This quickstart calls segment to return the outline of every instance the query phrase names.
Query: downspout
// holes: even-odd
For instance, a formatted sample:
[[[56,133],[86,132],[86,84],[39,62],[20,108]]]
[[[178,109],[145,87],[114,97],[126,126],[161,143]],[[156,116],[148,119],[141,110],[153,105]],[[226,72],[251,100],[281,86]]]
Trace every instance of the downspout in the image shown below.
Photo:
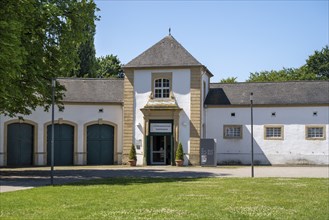
[[[204,83],[203,82],[203,76],[204,76],[206,72],[203,67],[201,78],[201,93],[202,95],[201,100],[202,100],[200,104],[201,104],[201,126],[200,126],[202,130],[202,137],[201,135],[200,140],[205,136],[204,131],[205,133],[205,125],[204,127],[205,121],[205,113],[204,104],[205,88],[203,88]]]
[[[122,165],[123,159],[123,150],[124,134],[124,101],[122,104],[122,116],[121,131],[121,152],[117,152],[121,154],[121,160],[120,164]],[[119,165],[119,160],[118,163]]]

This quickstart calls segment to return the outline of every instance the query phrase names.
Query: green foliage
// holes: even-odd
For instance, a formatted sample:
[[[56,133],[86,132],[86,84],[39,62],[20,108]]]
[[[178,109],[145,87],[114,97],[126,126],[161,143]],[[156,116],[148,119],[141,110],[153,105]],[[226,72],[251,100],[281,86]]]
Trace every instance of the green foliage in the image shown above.
[[[137,159],[135,146],[132,144],[129,155],[129,160],[135,160],[136,162]]]
[[[184,160],[184,155],[183,148],[181,143],[180,142],[176,151],[175,160]]]
[[[70,185],[50,186],[41,187],[32,189],[6,193],[1,193],[1,219],[123,219],[221,219],[328,219],[329,213],[328,205],[329,203],[328,178],[316,179],[306,178],[182,178],[111,178],[87,181]]]
[[[87,27],[93,25],[96,18],[89,15],[97,9],[95,3],[91,0],[51,0],[47,1],[43,0],[2,0],[0,3],[0,75],[0,114],[14,116],[17,114],[29,114],[38,106],[44,106],[47,110],[51,102],[51,79],[60,76],[73,76],[78,67],[79,62],[78,47],[89,39],[90,33]],[[57,85],[56,90],[56,101],[61,108],[60,100],[63,96],[64,87]]]
[[[328,45],[320,51],[321,52],[317,51],[306,60],[306,64],[299,68],[284,68],[278,71],[273,70],[269,71],[263,71],[259,72],[251,73],[247,82],[256,82],[279,81],[283,81],[306,80],[329,80],[329,52]]]
[[[91,23],[85,26],[87,34],[88,32],[87,40],[80,45],[78,50],[79,60],[79,68],[75,74],[78,77],[85,77],[94,78],[96,75],[96,69],[97,65],[96,60],[96,53],[94,43],[94,38],[96,26],[95,26],[94,22]],[[95,18],[95,10],[89,10],[87,14],[86,15],[91,19]]]
[[[237,83],[237,77],[229,77],[225,79],[221,79],[220,83]]]
[[[86,42],[82,44],[81,45],[79,48],[79,70],[75,73],[76,77],[85,77],[94,78],[96,75],[96,59],[95,54],[94,39],[92,36],[92,39],[90,39]]]
[[[123,72],[122,65],[120,61],[117,57],[118,56],[110,55],[105,55],[107,56],[103,57],[104,56],[97,58],[97,66],[96,77],[100,78],[117,77],[122,78],[123,76]]]
[[[309,56],[308,60],[306,62],[307,67],[309,72],[310,72],[314,73],[317,77],[318,79],[329,80],[329,48],[327,44],[321,51],[315,51],[315,53],[313,55]]]
[[[278,81],[276,82],[299,80],[316,80],[317,78],[315,74],[308,72],[307,72],[305,67],[302,67],[298,69],[289,68],[289,69],[284,68],[283,70],[275,71],[274,70],[268,71],[263,71],[259,72],[251,73],[249,77],[248,82],[267,82]]]

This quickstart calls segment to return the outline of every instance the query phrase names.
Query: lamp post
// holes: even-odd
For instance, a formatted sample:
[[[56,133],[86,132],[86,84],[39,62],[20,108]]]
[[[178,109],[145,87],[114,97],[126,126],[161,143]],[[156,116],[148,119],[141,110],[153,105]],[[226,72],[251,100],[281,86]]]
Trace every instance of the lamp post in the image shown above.
[[[251,117],[251,177],[254,177],[254,150],[253,141],[254,143],[253,138],[253,92],[251,92],[250,95],[250,101]]]
[[[52,88],[52,118],[51,135],[51,167],[51,185],[53,185],[54,167],[54,105],[55,99],[54,97],[56,81],[53,77],[51,82]]]

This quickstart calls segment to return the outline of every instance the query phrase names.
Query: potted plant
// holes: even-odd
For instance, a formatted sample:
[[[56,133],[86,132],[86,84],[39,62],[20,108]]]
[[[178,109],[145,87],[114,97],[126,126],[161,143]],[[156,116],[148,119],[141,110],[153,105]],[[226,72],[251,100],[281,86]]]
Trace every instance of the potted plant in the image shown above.
[[[183,148],[181,143],[179,143],[178,148],[177,147],[175,158],[176,166],[183,166],[184,160],[184,155]]]
[[[134,144],[132,144],[129,155],[129,159],[128,161],[131,167],[132,166],[136,166],[137,156],[136,157],[136,152]]]

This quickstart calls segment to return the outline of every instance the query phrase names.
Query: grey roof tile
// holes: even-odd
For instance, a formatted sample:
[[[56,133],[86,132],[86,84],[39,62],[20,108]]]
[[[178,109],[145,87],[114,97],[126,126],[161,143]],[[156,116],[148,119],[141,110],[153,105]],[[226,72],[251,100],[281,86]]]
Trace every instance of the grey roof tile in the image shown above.
[[[202,64],[198,61],[172,36],[170,35],[165,37],[157,43],[135,58],[125,65],[124,64],[124,68],[133,68],[154,67],[166,67],[189,66],[202,66]]]
[[[231,84],[213,83],[210,84],[210,89],[205,101],[205,105],[216,105],[220,106],[237,105],[250,105],[250,93],[253,92],[253,103],[256,105],[300,105],[323,104],[329,104],[329,81],[291,81],[289,82],[272,82],[250,83],[235,83]]]
[[[62,102],[77,102],[96,103],[100,102],[109,103],[123,103],[123,94],[124,84],[122,79],[97,79],[75,78],[59,78],[58,80],[60,84],[65,86],[67,91],[65,92],[65,96]]]

